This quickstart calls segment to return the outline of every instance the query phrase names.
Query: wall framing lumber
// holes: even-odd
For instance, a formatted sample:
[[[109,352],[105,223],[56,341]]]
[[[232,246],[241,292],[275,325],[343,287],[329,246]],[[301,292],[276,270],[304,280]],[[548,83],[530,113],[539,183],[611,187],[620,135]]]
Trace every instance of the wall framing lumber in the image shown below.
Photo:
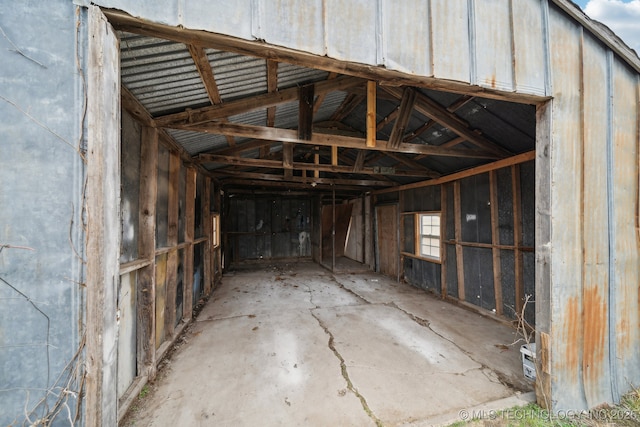
[[[167,340],[171,341],[174,335],[176,320],[176,307],[175,307],[177,291],[176,285],[178,281],[177,273],[178,265],[178,250],[176,246],[178,243],[178,219],[179,215],[178,208],[179,194],[178,194],[181,160],[175,153],[170,153],[169,176],[168,209],[168,224],[167,243],[172,248],[168,255],[167,264],[165,311],[165,324],[164,328]]]
[[[521,314],[525,298],[524,292],[523,267],[523,260],[521,248],[522,244],[522,208],[521,199],[520,170],[519,165],[512,165],[511,168],[513,201],[513,228],[514,232],[515,284],[515,305],[516,313]]]
[[[142,130],[140,163],[139,224],[138,255],[140,259],[147,259],[151,262],[138,271],[137,295],[137,354],[138,374],[147,376],[151,379],[155,378],[156,369],[155,348],[155,256],[156,236],[155,232],[156,218],[158,147],[158,133],[156,129],[143,126]]]

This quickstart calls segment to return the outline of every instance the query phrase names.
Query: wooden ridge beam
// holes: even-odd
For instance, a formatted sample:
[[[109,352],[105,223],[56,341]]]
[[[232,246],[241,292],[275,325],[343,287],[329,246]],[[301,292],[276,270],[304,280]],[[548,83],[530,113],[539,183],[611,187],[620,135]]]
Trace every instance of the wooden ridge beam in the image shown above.
[[[293,87],[287,89],[226,102],[219,104],[201,108],[158,117],[155,121],[157,127],[171,127],[177,125],[191,125],[203,123],[243,113],[269,108],[285,103],[297,101],[299,93],[298,87]],[[336,91],[344,90],[350,87],[364,83],[361,79],[348,76],[342,76],[335,79],[321,81],[314,84],[314,91],[315,95]]]
[[[171,128],[223,135],[227,134],[236,136],[274,141],[291,142],[301,144],[327,146],[339,146],[345,148],[363,149],[386,152],[399,152],[415,154],[426,154],[436,156],[446,156],[472,158],[481,158],[496,159],[496,155],[485,150],[446,148],[431,145],[402,143],[396,148],[387,147],[387,141],[378,141],[375,147],[367,147],[365,139],[361,138],[329,134],[325,134],[318,132],[313,133],[311,140],[303,140],[299,138],[297,130],[265,127],[261,126],[238,124],[226,122],[213,122],[197,126],[173,126]]]
[[[487,150],[502,158],[512,155],[509,151],[500,147],[480,134],[471,129],[467,123],[453,113],[450,112],[445,108],[421,93],[417,93],[417,97],[415,105],[415,110],[454,132],[480,148]],[[400,99],[403,95],[402,89],[394,87],[384,87],[384,90]]]

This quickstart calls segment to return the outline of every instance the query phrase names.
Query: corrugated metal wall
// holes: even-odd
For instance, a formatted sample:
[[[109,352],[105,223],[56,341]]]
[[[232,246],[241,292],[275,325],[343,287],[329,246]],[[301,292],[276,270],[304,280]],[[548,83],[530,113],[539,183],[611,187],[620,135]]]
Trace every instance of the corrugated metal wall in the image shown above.
[[[58,422],[67,418],[66,404],[73,419],[77,401],[72,393],[80,391],[80,375],[73,380],[76,373],[82,373],[82,361],[73,355],[80,349],[83,290],[83,252],[82,198],[84,166],[80,149],[85,91],[81,73],[77,67],[84,67],[82,57],[76,57],[76,47],[82,48],[82,41],[76,40],[76,23],[85,22],[86,14],[77,12],[70,1],[51,1],[46,8],[32,2],[0,2],[0,65],[0,266],[0,425],[22,425],[27,415],[34,421],[49,415],[52,423],[56,423],[51,411],[59,411]],[[81,39],[85,29],[81,27],[78,34]],[[69,393],[59,393],[64,386]]]

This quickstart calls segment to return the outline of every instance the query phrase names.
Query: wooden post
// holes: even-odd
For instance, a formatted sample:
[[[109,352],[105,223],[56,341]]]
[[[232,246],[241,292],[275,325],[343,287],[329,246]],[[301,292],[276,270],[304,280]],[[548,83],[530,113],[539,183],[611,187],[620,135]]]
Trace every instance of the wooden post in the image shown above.
[[[493,275],[496,315],[503,315],[503,305],[501,277],[501,260],[500,249],[495,246],[500,244],[499,236],[498,203],[497,174],[496,171],[490,171],[490,194],[491,216],[492,238]]]
[[[287,142],[283,142],[283,148],[282,146],[283,154],[283,160],[284,176],[287,178],[291,178],[293,175],[293,143]]]
[[[139,258],[149,260],[150,264],[138,271],[137,294],[137,354],[138,370],[140,374],[145,374],[151,379],[155,377],[156,364],[155,339],[155,309],[156,291],[155,281],[156,211],[157,189],[158,151],[158,134],[157,129],[143,126],[141,146],[139,207],[139,229],[138,250]]]
[[[204,235],[208,238],[207,242],[204,247],[204,291],[205,295],[208,295],[212,288],[213,284],[212,251],[213,241],[212,243],[211,211],[210,207],[211,197],[211,181],[209,178],[205,178],[204,189],[204,194],[202,198],[203,202],[203,210],[202,214]]]
[[[440,249],[441,271],[441,294],[442,298],[446,298],[447,294],[447,276],[446,272],[447,264],[447,247],[445,241],[447,234],[446,225],[447,221],[447,217],[449,213],[447,207],[447,188],[445,185],[441,185],[441,201],[440,212],[441,210],[440,221]]]
[[[367,107],[366,130],[367,128],[366,137],[366,147],[376,147],[376,130],[377,126],[376,119],[376,97],[377,85],[375,81],[367,81]]]
[[[120,235],[120,147],[120,76],[118,42],[115,32],[98,7],[90,6],[88,20],[88,46],[87,93],[87,144],[86,171],[87,175],[85,200],[86,216],[86,353],[82,356],[84,363],[83,369],[86,374],[86,399],[83,403],[85,414],[85,426],[117,425],[117,294],[119,275]]]
[[[181,160],[177,153],[170,153],[168,200],[168,231],[167,238],[168,246],[172,248],[167,256],[166,298],[165,301],[165,333],[169,341],[174,335],[176,320],[176,305],[177,287],[178,279],[177,275],[178,261],[178,249],[175,247],[178,243],[179,200],[179,184]]]
[[[461,301],[465,300],[464,267],[463,256],[463,248],[460,243],[462,239],[461,234],[461,221],[460,182],[455,180],[454,185],[454,204],[455,226],[456,254],[457,269],[458,289],[458,297]]]
[[[315,165],[319,165],[320,163],[319,154],[317,150],[319,149],[319,147],[315,147],[314,159],[314,163]],[[320,177],[319,173],[321,172],[317,169],[315,169],[313,173],[314,173],[314,178],[318,178]]]
[[[517,315],[521,314],[524,301],[523,264],[521,246],[522,248],[522,224],[521,201],[520,170],[519,164],[511,166],[512,183],[513,205],[514,239],[515,279],[515,306]]]
[[[185,235],[184,269],[183,310],[183,319],[188,320],[192,317],[193,303],[193,272],[194,250],[195,213],[196,181],[197,174],[195,168],[187,168],[186,180]]]
[[[338,166],[338,146],[336,145],[332,146],[331,147],[331,164],[334,166]]]

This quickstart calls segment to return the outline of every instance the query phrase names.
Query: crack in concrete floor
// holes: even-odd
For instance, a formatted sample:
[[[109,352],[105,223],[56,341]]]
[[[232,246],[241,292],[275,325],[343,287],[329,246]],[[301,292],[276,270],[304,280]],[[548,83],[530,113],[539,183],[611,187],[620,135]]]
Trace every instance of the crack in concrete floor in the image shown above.
[[[373,412],[370,408],[365,398],[353,384],[349,376],[344,358],[337,349],[334,344],[334,337],[330,330],[323,323],[313,312],[313,310],[310,310],[311,317],[314,317],[320,326],[329,337],[328,346],[335,356],[340,362],[341,371],[342,375],[346,382],[348,390],[352,392],[360,401],[364,410],[371,419],[375,422],[376,426],[381,427],[385,425],[382,422]]]

